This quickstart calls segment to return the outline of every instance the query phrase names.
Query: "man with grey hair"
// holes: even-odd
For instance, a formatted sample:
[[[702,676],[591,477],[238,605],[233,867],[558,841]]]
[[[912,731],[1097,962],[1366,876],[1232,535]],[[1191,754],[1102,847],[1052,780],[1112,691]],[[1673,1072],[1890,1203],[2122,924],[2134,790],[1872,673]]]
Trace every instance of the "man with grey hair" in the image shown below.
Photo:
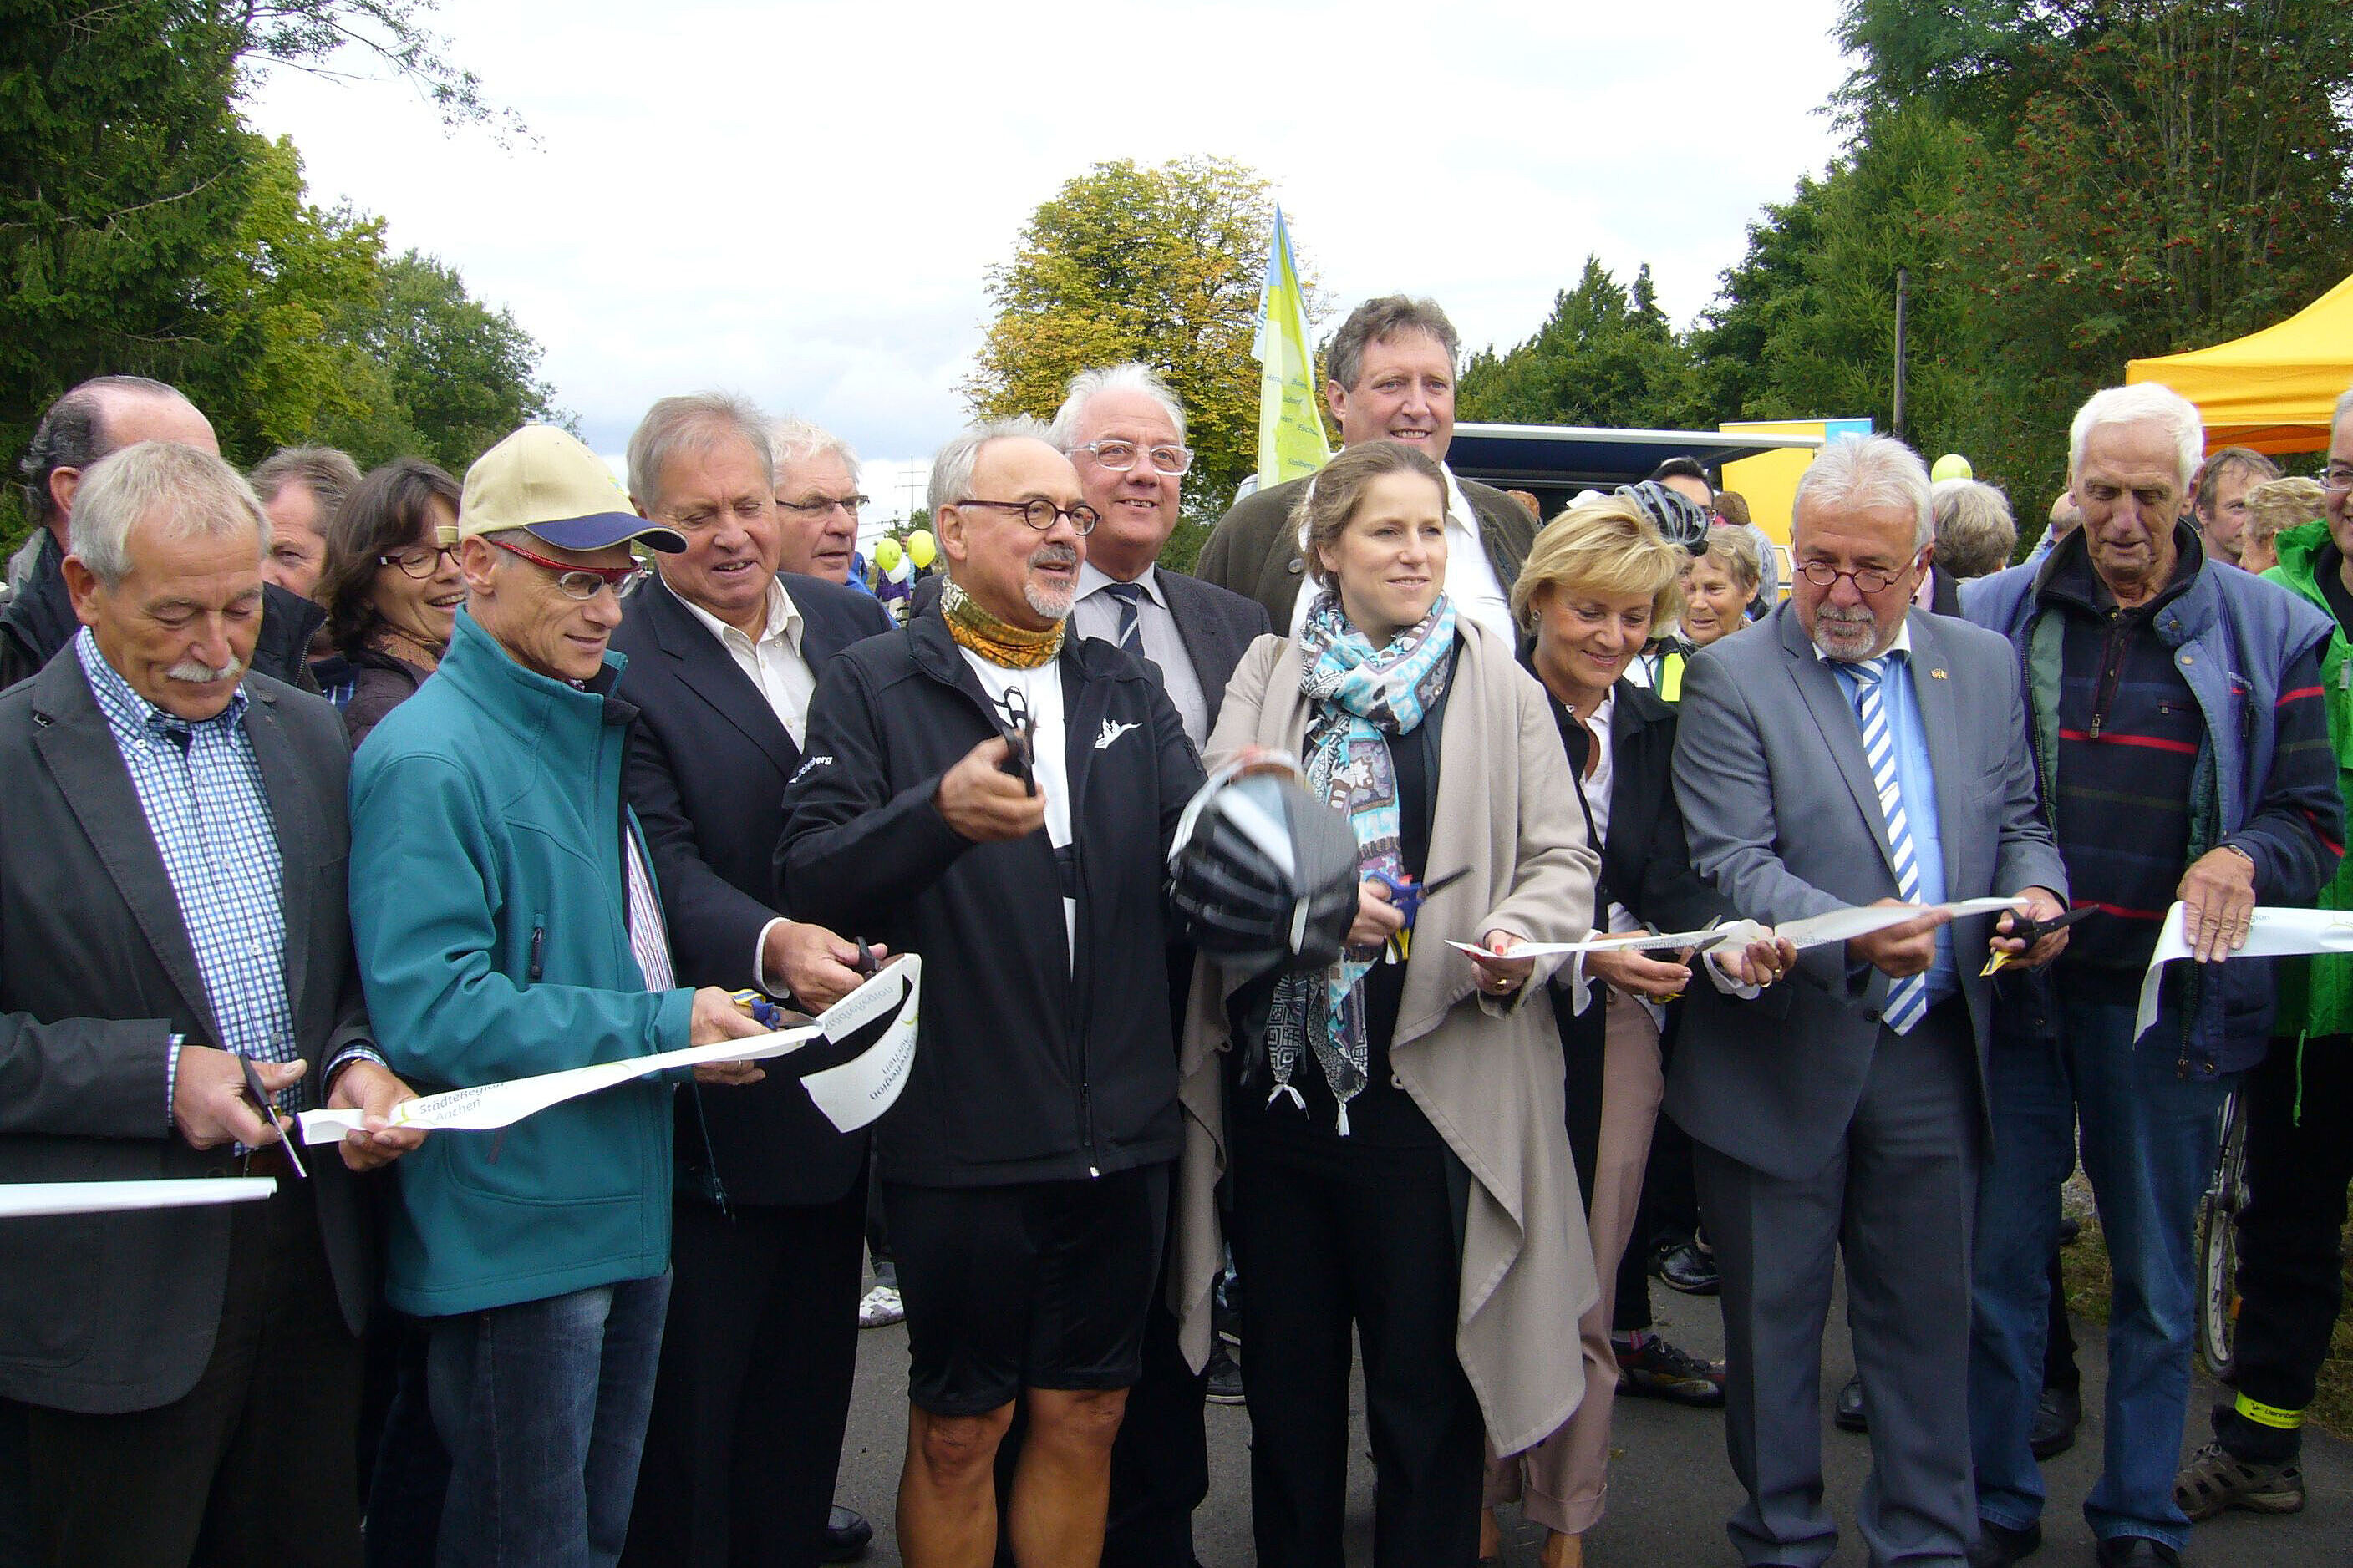
[[[423,1141],[384,1119],[409,1093],[372,1046],[345,909],[347,740],[328,704],[248,669],[260,621],[267,523],[248,485],[214,454],[185,445],[142,441],[79,470],[62,578],[81,626],[62,656],[0,699],[0,761],[11,787],[0,865],[0,1181],[270,1175],[276,1193],[255,1204],[9,1222],[9,1268],[0,1271],[0,1390],[29,1426],[31,1512],[38,1560],[63,1565],[188,1563],[203,1539],[215,1561],[360,1563],[353,1453],[362,1363],[356,1337],[375,1296],[373,1250],[353,1171],[385,1163]],[[299,1164],[285,1148],[291,1112],[322,1106],[361,1110],[367,1128]]]
[[[1937,480],[1931,489],[1935,534],[1935,570],[1939,579],[1955,584],[1990,574],[2006,567],[2018,538],[2008,500],[2000,489],[1978,479]],[[1955,596],[1938,608],[1940,613],[1958,613]]]
[[[860,465],[849,442],[804,418],[789,417],[776,422],[771,435],[776,467],[774,496],[783,527],[783,570],[848,584],[856,561],[860,512],[871,498],[860,492]]]
[[[2041,963],[2064,944],[2063,931],[2025,945],[2004,915],[1954,921],[1932,912],[1802,956],[1810,984],[1744,997],[1707,985],[1691,991],[1664,1107],[1695,1141],[1701,1214],[1717,1251],[1726,1335],[1726,1447],[1747,1498],[1728,1528],[1745,1562],[1819,1564],[1833,1555],[1837,1532],[1821,1500],[1820,1361],[1835,1258],[1841,1252],[1874,1464],[1857,1511],[1871,1563],[1959,1563],[1971,1535],[1968,1408],[1953,1368],[1966,1356],[1970,1325],[1968,1247],[1986,1124],[1989,949]],[[1857,905],[1928,904],[2000,894],[2034,920],[2062,913],[2066,878],[2039,815],[2011,651],[1998,637],[1912,604],[1932,548],[1928,476],[1916,454],[1890,437],[1832,442],[1802,477],[1794,504],[1792,596],[1762,620],[1697,654],[1684,674],[1673,775],[1694,865],[1744,917],[1776,925]]]
[[[967,431],[934,458],[930,497],[948,576],[938,611],[837,655],[820,681],[776,859],[785,910],[923,955],[929,991],[952,1002],[925,1007],[907,1088],[874,1137],[912,1352],[909,1439],[899,1499],[900,1551],[914,1568],[987,1568],[998,1542],[992,1461],[1019,1399],[1029,1415],[1006,1518],[1016,1559],[1026,1563],[1094,1563],[1102,1550],[1112,1448],[1134,1381],[1167,1226],[1170,1166],[1181,1145],[1163,869],[1177,820],[1203,775],[1175,708],[1144,663],[1100,639],[1067,635],[1086,541],[1100,522],[1073,467],[1034,422],[1014,421]]]
[[[332,447],[308,446],[280,448],[252,470],[248,477],[272,524],[270,552],[264,568],[265,579],[301,597],[311,598],[325,563],[325,531],[344,499],[362,479],[358,467],[348,455]]]
[[[2009,1564],[2040,1544],[2045,1487],[2030,1447],[2043,1363],[2048,1261],[2059,1219],[2059,1190],[2079,1153],[2097,1200],[2116,1282],[2109,1321],[2105,1468],[2084,1507],[2105,1568],[2172,1568],[2189,1531],[2171,1492],[2189,1395],[2194,1306],[2191,1215],[2214,1167],[2218,1108],[2241,1073],[2263,1060],[2274,992],[2268,962],[2234,958],[2256,905],[2308,905],[2337,865],[2345,829],[2318,664],[2329,617],[2297,597],[2211,559],[2182,503],[2203,445],[2198,410],[2165,385],[2145,383],[2096,392],[2073,417],[2069,482],[2084,521],[2039,570],[2019,567],[1963,587],[1964,614],[2009,637],[2026,673],[2020,739],[2035,746],[2042,807],[2053,824],[2077,908],[2095,910],[2050,974],[2018,977],[1992,1047],[1993,1126],[1975,1243],[1975,1323],[1968,1384],[1981,1535],[1974,1563]],[[2197,968],[2173,971],[2146,1037],[2135,1028],[2137,994],[2168,907],[2178,901]]]
[[[182,444],[217,457],[218,444],[209,421],[175,387],[143,377],[110,375],[87,380],[62,395],[45,411],[20,465],[25,502],[37,525],[31,563],[0,621],[0,688],[35,675],[73,638],[77,624],[60,570],[79,486],[90,467],[112,451],[146,440]],[[318,689],[306,669],[310,645],[326,613],[271,583],[264,588],[260,628],[252,657],[255,668],[308,690]]]
[[[1325,400],[1345,447],[1381,438],[1413,447],[1443,464],[1454,428],[1459,336],[1436,301],[1395,295],[1366,300],[1347,317],[1326,345]],[[1260,601],[1277,627],[1296,632],[1314,595],[1300,591],[1304,571],[1304,521],[1293,512],[1314,481],[1312,476],[1257,491],[1235,503],[1208,540],[1194,570],[1201,579]],[[1536,521],[1505,492],[1446,472],[1448,549],[1445,590],[1457,613],[1475,619],[1508,642],[1517,637],[1508,597],[1533,541]]]
[[[612,646],[629,661],[620,689],[636,707],[623,782],[652,852],[675,968],[683,984],[765,992],[815,1013],[857,986],[860,948],[828,930],[777,914],[772,861],[786,783],[802,763],[808,700],[829,659],[852,643],[892,628],[888,615],[869,595],[777,567],[787,529],[776,516],[768,418],[740,396],[710,393],[657,401],[628,441],[629,491],[638,514],[676,531],[685,549],[656,557],[657,574],[628,599]],[[691,1085],[677,1097],[673,1144],[681,1168],[671,1204],[672,1289],[626,1562],[638,1568],[727,1563],[813,1564],[871,1538],[871,1524],[831,1502],[854,1376],[868,1138],[837,1131],[794,1073],[719,1095]]]

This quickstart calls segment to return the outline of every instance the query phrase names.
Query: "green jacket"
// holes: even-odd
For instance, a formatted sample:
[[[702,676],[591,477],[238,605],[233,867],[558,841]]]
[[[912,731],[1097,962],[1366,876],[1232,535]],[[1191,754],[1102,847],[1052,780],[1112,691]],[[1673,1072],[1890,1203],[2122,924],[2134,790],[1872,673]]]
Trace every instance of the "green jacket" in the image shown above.
[[[525,670],[464,613],[437,673],[380,722],[358,751],[352,773],[351,904],[356,951],[379,1041],[393,1068],[421,1091],[475,1086],[681,1047],[689,1043],[691,991],[649,992],[628,945],[621,833],[638,833],[622,798],[622,767],[633,708]],[[639,1080],[555,1106],[501,1131],[441,1131],[397,1163],[402,1201],[389,1220],[386,1299],[412,1315],[443,1315],[540,1300],[598,1285],[659,1275],[669,1265],[671,1189],[671,1086]],[[607,689],[624,660],[607,653]]]
[[[2279,998],[2274,1032],[2285,1037],[2353,1034],[2353,955],[2333,954],[2276,960]],[[2353,808],[2353,651],[2341,626],[2337,626],[2322,651],[2321,670],[2332,746],[2338,759],[2340,793]],[[2316,521],[2279,532],[2274,540],[2280,563],[2263,577],[2292,590],[2337,620],[2318,584],[2316,564],[2331,540],[2325,521]],[[2347,857],[2317,899],[2316,907],[2332,910],[2353,910],[2353,857]]]

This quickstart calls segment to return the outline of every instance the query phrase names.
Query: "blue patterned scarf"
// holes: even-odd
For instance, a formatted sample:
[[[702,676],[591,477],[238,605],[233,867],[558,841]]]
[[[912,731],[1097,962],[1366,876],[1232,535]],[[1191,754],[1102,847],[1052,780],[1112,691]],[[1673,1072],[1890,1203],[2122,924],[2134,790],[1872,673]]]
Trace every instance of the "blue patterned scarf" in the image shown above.
[[[1445,689],[1456,641],[1456,613],[1442,593],[1425,617],[1377,650],[1345,619],[1335,593],[1326,588],[1314,604],[1298,636],[1302,657],[1301,690],[1314,704],[1303,744],[1309,792],[1349,816],[1364,873],[1402,871],[1399,805],[1388,737],[1412,732]],[[1268,1058],[1274,1084],[1269,1101],[1286,1093],[1303,1110],[1305,1102],[1290,1081],[1302,1056],[1312,1050],[1338,1104],[1337,1131],[1348,1135],[1348,1103],[1366,1086],[1369,1048],[1360,980],[1380,954],[1378,947],[1349,950],[1324,973],[1286,975],[1276,987],[1268,1026]]]

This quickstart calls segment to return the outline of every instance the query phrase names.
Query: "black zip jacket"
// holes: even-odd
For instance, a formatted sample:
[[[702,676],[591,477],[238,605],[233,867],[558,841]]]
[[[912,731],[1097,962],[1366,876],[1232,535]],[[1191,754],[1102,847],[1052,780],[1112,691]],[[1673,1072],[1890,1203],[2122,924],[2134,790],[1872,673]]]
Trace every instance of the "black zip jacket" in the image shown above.
[[[1042,830],[1011,842],[976,845],[953,832],[933,803],[943,775],[976,746],[1002,731],[977,679],[939,616],[846,649],[821,671],[776,858],[779,910],[924,959],[917,1058],[903,1096],[875,1129],[882,1176],[919,1185],[965,1186],[1085,1178],[1176,1158],[1181,1141],[1166,957],[1166,856],[1177,819],[1204,776],[1176,712],[1142,661],[1105,642],[1069,637],[1060,656],[1073,836],[1067,871]],[[1075,943],[1065,942],[1064,875],[1076,890]]]

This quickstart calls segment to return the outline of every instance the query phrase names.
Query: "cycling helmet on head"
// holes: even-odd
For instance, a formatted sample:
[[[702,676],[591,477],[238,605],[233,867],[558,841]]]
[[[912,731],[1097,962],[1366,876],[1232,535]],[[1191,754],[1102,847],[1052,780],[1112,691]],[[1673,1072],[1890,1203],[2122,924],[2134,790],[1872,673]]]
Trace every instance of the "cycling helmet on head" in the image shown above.
[[[1706,508],[1655,480],[1646,480],[1620,487],[1613,493],[1632,502],[1655,526],[1662,537],[1695,556],[1705,554],[1712,514]]]
[[[1348,820],[1303,788],[1295,761],[1282,758],[1220,768],[1198,791],[1181,818],[1168,860],[1168,896],[1191,941],[1235,981],[1270,972],[1324,968],[1339,958],[1357,910],[1358,847]]]

